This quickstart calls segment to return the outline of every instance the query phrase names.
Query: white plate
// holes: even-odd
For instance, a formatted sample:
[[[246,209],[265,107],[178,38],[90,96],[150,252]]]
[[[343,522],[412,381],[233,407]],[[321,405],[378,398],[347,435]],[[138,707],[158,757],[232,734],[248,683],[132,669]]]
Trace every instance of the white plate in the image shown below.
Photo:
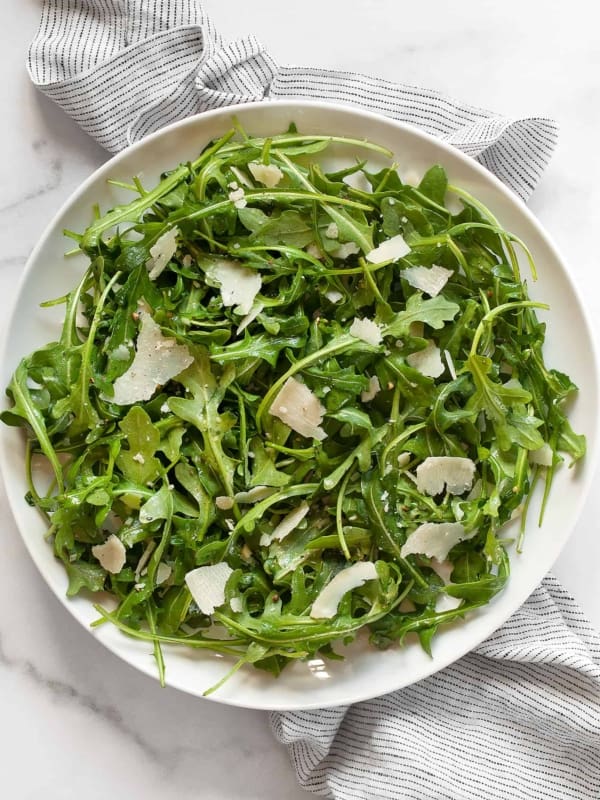
[[[546,360],[552,366],[569,373],[581,390],[570,411],[574,429],[588,436],[588,456],[580,468],[558,471],[542,530],[537,527],[535,509],[529,514],[524,554],[511,553],[512,575],[507,589],[489,604],[463,621],[440,631],[434,641],[432,660],[412,641],[402,648],[375,652],[362,639],[353,644],[344,662],[314,660],[289,666],[278,679],[250,667],[239,671],[211,700],[251,708],[278,709],[311,708],[356,702],[404,687],[440,670],[474,648],[500,626],[521,605],[551,567],[574,527],[592,476],[597,436],[598,394],[596,356],[587,319],[567,269],[549,237],[520,200],[483,168],[451,147],[415,129],[369,113],[330,104],[277,102],[242,106],[208,113],[172,125],[114,157],[92,175],[70,198],[51,223],[29,259],[3,345],[1,383],[6,386],[20,357],[56,337],[62,309],[42,310],[39,302],[60,295],[74,286],[86,263],[83,257],[64,259],[68,243],[61,233],[64,228],[80,231],[89,223],[94,202],[105,210],[132,197],[106,183],[107,177],[128,181],[137,173],[148,187],[153,185],[161,172],[195,157],[206,144],[230,128],[234,114],[248,131],[261,136],[284,131],[293,120],[303,133],[332,134],[371,139],[393,150],[402,173],[420,174],[433,163],[440,163],[447,169],[451,182],[466,188],[487,205],[506,227],[525,240],[535,256],[540,280],[531,287],[531,296],[549,302]],[[88,625],[97,616],[88,598],[66,599],[66,574],[44,538],[45,526],[41,516],[24,502],[25,491],[23,439],[20,431],[0,426],[0,462],[12,511],[27,547],[41,574],[69,612],[111,651],[145,673],[156,676],[156,668],[147,643],[131,640],[109,625],[93,630]],[[178,648],[165,648],[167,684],[198,696],[221,678],[228,666],[224,658]]]

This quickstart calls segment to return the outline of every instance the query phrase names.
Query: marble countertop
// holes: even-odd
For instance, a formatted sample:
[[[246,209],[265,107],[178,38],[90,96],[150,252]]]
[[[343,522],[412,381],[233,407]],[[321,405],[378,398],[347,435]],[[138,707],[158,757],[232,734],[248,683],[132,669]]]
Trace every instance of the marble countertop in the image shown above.
[[[226,707],[185,696],[133,671],[87,635],[60,606],[30,561],[13,522],[0,487],[2,546],[0,565],[0,731],[4,788],[12,800],[36,799],[67,800],[133,797],[167,800],[243,798],[294,800],[309,796],[297,786],[284,749],[273,741],[265,714]],[[573,0],[566,15],[561,4],[541,4],[519,0],[466,0],[458,6],[437,0],[424,4],[402,4],[392,0],[308,0],[283,7],[264,0],[204,3],[225,37],[255,32],[280,62],[346,68],[437,89],[507,115],[541,115],[555,117],[562,127],[558,150],[530,205],[562,250],[586,299],[596,333],[600,327],[600,282],[595,241],[600,203],[600,163],[597,140],[600,123],[599,53],[591,0]],[[75,187],[107,158],[107,154],[29,84],[24,65],[25,51],[37,23],[39,0],[5,0],[3,22],[0,186],[0,302],[4,319],[27,256],[50,218]],[[598,591],[600,493],[593,492],[555,571],[596,625],[600,626],[600,595]]]

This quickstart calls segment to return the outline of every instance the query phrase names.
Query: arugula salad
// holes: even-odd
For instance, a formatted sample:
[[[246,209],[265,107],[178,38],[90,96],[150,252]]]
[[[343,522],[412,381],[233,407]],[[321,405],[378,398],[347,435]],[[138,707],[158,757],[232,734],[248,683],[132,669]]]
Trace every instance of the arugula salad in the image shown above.
[[[248,663],[277,675],[292,659],[341,658],[340,647],[363,629],[375,649],[397,646],[412,632],[429,654],[437,628],[489,602],[509,580],[508,543],[520,551],[531,492],[539,479],[545,484],[542,514],[556,469],[565,458],[572,464],[585,455],[585,438],[572,430],[563,405],[576,388],[567,375],[546,366],[543,355],[545,327],[535,315],[544,305],[530,300],[515,251],[522,249],[535,279],[535,266],[525,244],[509,233],[478,200],[449,182],[442,166],[433,165],[416,186],[403,181],[387,149],[367,141],[301,134],[294,128],[269,138],[255,138],[237,126],[192,161],[164,174],[156,187],[114,182],[133,193],[131,202],[100,213],[83,233],[67,232],[90,261],[78,287],[45,305],[65,304],[61,337],[22,359],[7,390],[12,404],[1,420],[26,429],[28,500],[48,519],[48,537],[68,576],[68,593],[110,591],[114,602],[98,606],[98,624],[112,623],[127,635],[151,642],[162,682],[165,672],[162,645],[179,645],[233,656],[231,673]],[[53,474],[49,487],[36,485],[32,463],[41,456]],[[323,165],[330,151],[348,154],[343,168],[328,172]],[[390,165],[372,171],[368,160],[374,156]],[[508,541],[502,527],[517,516]]]

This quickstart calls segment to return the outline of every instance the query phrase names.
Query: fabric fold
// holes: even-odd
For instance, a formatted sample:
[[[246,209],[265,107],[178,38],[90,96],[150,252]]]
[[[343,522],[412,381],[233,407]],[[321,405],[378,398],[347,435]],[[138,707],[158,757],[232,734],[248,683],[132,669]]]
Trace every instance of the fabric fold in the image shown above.
[[[600,639],[572,599],[553,577],[547,577],[526,603],[501,629],[461,660],[425,680],[384,697],[345,707],[312,711],[271,713],[271,725],[277,739],[287,745],[301,785],[312,793],[335,798],[426,800],[504,800],[509,797],[531,800],[591,800],[600,796]]]
[[[107,149],[114,153],[168,124],[203,111],[265,99],[311,99],[345,104],[384,114],[442,138],[483,164],[524,200],[531,194],[550,158],[556,143],[557,127],[552,120],[534,117],[510,119],[451,99],[437,92],[346,71],[325,70],[315,67],[279,66],[253,35],[225,44],[200,5],[192,0],[158,0],[150,5],[143,0],[44,0],[40,27],[29,49],[28,68],[33,83],[67,112],[83,129]]]

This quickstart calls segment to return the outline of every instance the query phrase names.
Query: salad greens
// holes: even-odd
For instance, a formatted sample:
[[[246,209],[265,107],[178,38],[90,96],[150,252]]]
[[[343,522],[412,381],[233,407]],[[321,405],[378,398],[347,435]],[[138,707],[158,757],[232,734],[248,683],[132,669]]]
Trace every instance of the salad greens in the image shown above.
[[[68,233],[91,261],[79,285],[64,298],[65,318],[60,338],[22,359],[7,390],[13,404],[1,420],[27,430],[28,500],[46,516],[55,555],[65,563],[70,594],[108,590],[118,601],[114,611],[99,607],[99,624],[109,621],[129,635],[152,642],[160,674],[165,679],[161,645],[174,644],[232,655],[237,669],[247,663],[277,675],[292,658],[339,657],[333,647],[365,629],[374,647],[387,648],[415,632],[428,653],[437,628],[485,604],[506,585],[510,569],[501,527],[519,513],[523,533],[529,496],[538,477],[545,479],[546,499],[563,452],[573,463],[585,455],[585,439],[572,431],[563,407],[576,388],[567,376],[544,365],[544,325],[537,318],[513,248],[522,246],[473,196],[449,184],[442,166],[432,166],[416,187],[403,182],[393,164],[372,172],[365,159],[333,172],[324,169],[321,155],[331,147],[381,159],[391,155],[377,144],[334,137],[301,135],[292,127],[286,134],[256,139],[237,127],[147,191],[140,182],[116,184],[137,193],[134,201],[98,215],[83,234]],[[147,317],[159,327],[154,350],[179,344],[189,356],[189,364],[142,398],[115,403],[117,386],[135,382],[133,364]],[[471,487],[429,495],[419,489],[418,470],[430,456],[472,460],[476,472]],[[309,615],[316,598],[346,566],[362,561],[374,563],[377,577],[344,593],[333,617],[314,618]],[[201,610],[185,579],[195,568],[224,562],[230,567],[223,600],[211,614]],[[410,533],[428,523],[460,525],[462,533],[443,561],[405,550]],[[317,409],[319,435],[304,436],[275,404],[284,386],[296,392],[298,383]],[[34,453],[44,455],[53,473],[52,486],[42,492],[31,474]],[[109,537],[124,552],[121,567],[109,572],[97,554]],[[390,240],[405,246],[399,255],[380,260],[375,248]],[[281,537],[281,522],[300,508],[299,522]],[[435,273],[443,285],[425,290],[421,281]],[[462,200],[459,214],[445,206],[449,194]]]

